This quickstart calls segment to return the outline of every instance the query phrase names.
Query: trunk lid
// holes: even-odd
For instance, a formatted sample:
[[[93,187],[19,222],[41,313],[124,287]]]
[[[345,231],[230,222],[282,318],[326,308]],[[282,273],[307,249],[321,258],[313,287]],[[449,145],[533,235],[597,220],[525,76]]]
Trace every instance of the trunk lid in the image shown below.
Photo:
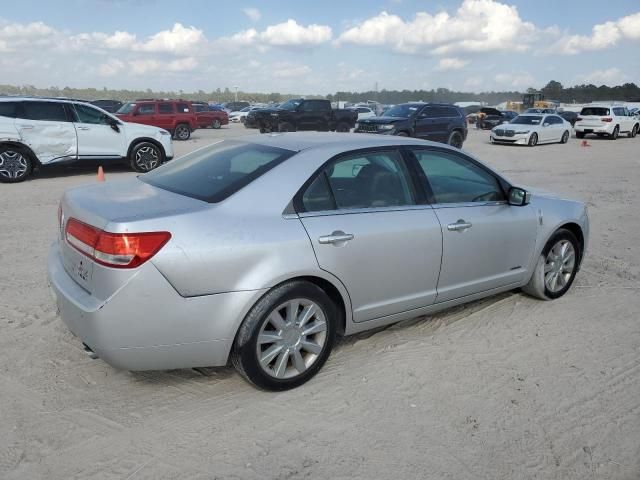
[[[98,264],[74,247],[66,239],[65,230],[68,220],[72,218],[98,229],[113,232],[140,232],[149,231],[149,220],[154,220],[153,231],[169,230],[170,217],[209,207],[207,203],[161,189],[145,183],[136,178],[128,181],[99,183],[67,190],[61,200],[61,221],[59,226],[60,254],[64,268],[77,284],[99,299],[105,300],[137,272],[139,268],[127,269],[117,269]]]

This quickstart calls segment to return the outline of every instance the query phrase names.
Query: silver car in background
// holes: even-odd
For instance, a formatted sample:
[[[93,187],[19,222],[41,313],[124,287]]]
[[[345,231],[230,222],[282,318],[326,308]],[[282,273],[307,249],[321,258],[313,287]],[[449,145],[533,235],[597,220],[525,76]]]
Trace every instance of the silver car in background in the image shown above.
[[[310,379],[326,361],[337,335],[347,335],[404,320],[519,287],[541,299],[555,299],[568,292],[587,248],[589,225],[585,204],[519,188],[464,152],[444,145],[408,138],[327,133],[288,133],[250,136],[213,144],[132,180],[89,185],[68,190],[61,199],[58,236],[47,258],[49,277],[63,321],[84,344],[88,353],[118,368],[133,370],[162,369],[225,365],[230,359],[244,377],[261,388],[279,390],[295,387]]]

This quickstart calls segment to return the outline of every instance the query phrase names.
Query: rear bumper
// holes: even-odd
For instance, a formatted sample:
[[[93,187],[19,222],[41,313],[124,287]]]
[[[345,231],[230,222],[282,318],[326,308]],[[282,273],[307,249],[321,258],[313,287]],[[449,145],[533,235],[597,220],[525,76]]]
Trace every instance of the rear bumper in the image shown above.
[[[611,134],[615,126],[612,124],[605,126],[594,126],[582,125],[577,122],[574,126],[575,131],[581,133],[592,133]]]
[[[248,310],[265,291],[252,291],[234,292],[186,298],[179,295],[151,262],[145,263],[125,285],[105,301],[98,299],[82,288],[66,273],[60,260],[57,241],[51,247],[48,258],[48,273],[50,286],[56,300],[59,315],[68,328],[100,358],[115,367],[128,370],[154,370],[225,365],[238,328]]]

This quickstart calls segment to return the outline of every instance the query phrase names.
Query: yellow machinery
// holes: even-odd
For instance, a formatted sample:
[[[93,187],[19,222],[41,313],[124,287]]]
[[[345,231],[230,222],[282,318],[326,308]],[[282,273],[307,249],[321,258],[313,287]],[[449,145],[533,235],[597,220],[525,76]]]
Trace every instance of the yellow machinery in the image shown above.
[[[527,93],[523,95],[521,102],[513,101],[508,101],[506,105],[506,109],[515,111],[521,113],[530,108],[557,108],[557,103],[552,101],[544,100],[544,95],[540,92],[536,92],[534,93]]]

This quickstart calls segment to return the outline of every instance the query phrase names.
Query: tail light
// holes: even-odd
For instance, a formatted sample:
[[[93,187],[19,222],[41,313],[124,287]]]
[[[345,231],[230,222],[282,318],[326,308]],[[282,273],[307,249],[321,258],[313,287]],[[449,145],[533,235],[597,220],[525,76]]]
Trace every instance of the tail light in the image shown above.
[[[607,122],[608,123],[612,122],[612,118],[610,117],[603,117],[605,118],[601,118],[602,123],[603,122]]]
[[[582,117],[578,117],[577,116],[576,121],[581,121],[584,119]]]
[[[66,241],[74,248],[97,263],[114,268],[136,268],[154,256],[171,238],[171,234],[167,232],[117,233],[106,232],[72,218],[66,223],[65,235]]]

